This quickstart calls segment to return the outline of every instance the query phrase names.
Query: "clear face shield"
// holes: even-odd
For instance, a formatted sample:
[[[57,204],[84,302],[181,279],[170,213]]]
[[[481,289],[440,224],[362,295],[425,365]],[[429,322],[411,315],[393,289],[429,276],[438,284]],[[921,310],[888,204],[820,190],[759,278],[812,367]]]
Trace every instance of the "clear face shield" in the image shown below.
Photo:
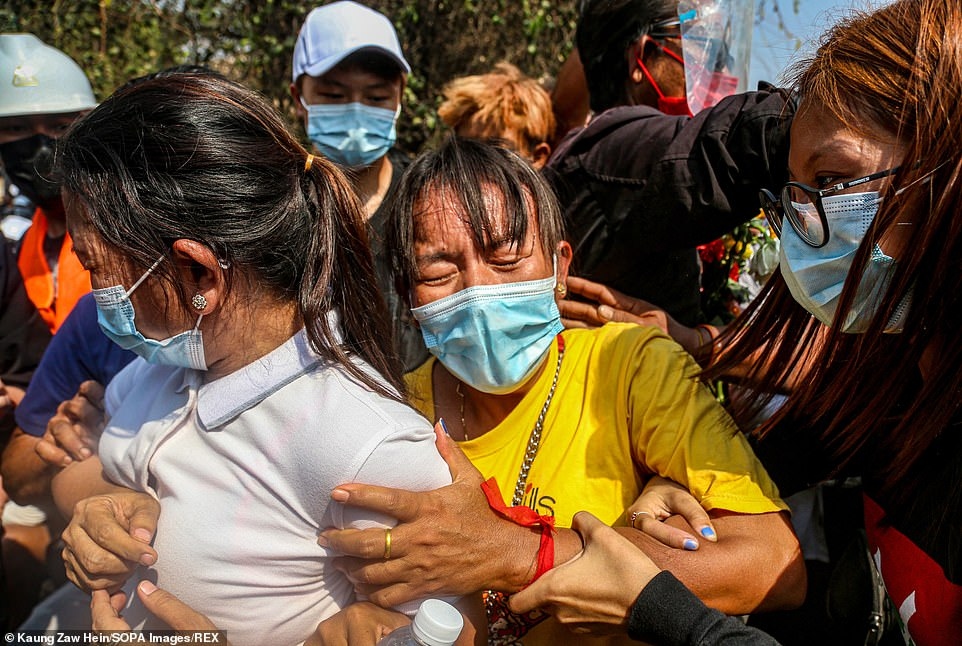
[[[714,105],[724,97],[747,90],[753,26],[754,0],[681,0],[678,7],[688,104],[693,114]]]

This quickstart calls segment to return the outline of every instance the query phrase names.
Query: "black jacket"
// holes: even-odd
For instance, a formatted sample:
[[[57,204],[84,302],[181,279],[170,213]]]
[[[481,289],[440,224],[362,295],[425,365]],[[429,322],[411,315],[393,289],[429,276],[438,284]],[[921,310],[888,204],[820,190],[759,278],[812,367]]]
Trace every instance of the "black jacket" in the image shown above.
[[[627,628],[628,634],[632,639],[665,646],[778,646],[776,640],[757,629],[746,626],[740,619],[727,616],[706,606],[666,570],[656,576],[642,591],[630,610]]]
[[[699,268],[695,247],[713,240],[759,213],[758,188],[779,189],[787,179],[788,132],[794,109],[785,92],[765,86],[765,90],[732,96],[691,118],[666,115],[648,106],[615,107],[593,118],[585,128],[569,133],[550,160],[544,172],[557,191],[564,211],[568,238],[575,250],[574,273],[659,305],[685,325],[699,323]]]

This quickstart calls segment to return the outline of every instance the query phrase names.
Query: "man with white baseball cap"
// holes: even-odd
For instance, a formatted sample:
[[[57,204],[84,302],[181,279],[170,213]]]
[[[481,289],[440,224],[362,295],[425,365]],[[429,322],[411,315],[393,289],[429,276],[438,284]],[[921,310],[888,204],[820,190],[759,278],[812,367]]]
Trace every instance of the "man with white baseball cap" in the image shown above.
[[[368,217],[368,233],[380,285],[395,324],[395,340],[406,369],[413,369],[429,357],[420,333],[411,320],[409,304],[396,294],[389,260],[383,242],[388,209],[394,189],[409,161],[408,157],[393,147],[397,136],[396,125],[409,67],[401,49],[397,34],[390,20],[381,13],[350,0],[342,0],[316,8],[309,13],[301,29],[294,49],[291,93],[308,137],[318,152],[345,169]]]
[[[354,184],[370,218],[384,200],[394,175],[392,161],[387,154],[396,140],[396,123],[409,66],[402,53],[396,32],[390,21],[383,14],[350,0],[343,0],[311,10],[300,32],[294,49],[291,91],[299,117],[303,120],[308,136],[319,152],[342,167],[350,169]]]

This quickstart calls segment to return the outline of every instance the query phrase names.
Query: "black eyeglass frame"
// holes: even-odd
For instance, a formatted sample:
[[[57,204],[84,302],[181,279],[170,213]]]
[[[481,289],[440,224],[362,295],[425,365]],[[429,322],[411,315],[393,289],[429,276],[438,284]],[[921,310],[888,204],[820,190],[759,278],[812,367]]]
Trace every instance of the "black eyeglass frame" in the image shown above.
[[[678,18],[674,18],[652,23],[649,28],[650,30],[648,34],[651,38],[657,39],[674,38],[681,38],[680,28],[681,22]]]
[[[830,231],[827,217],[823,209],[822,199],[840,191],[895,174],[900,170],[901,165],[892,168],[828,187],[824,189],[819,189],[797,182],[787,182],[780,192],[780,199],[767,189],[761,189],[759,193],[760,204],[771,226],[780,238],[782,233],[782,221],[786,215],[790,225],[804,242],[814,248],[822,248],[830,241]],[[797,188],[807,195],[815,205],[824,233],[824,240],[817,240],[812,238],[803,224],[798,213],[791,205],[791,188]]]

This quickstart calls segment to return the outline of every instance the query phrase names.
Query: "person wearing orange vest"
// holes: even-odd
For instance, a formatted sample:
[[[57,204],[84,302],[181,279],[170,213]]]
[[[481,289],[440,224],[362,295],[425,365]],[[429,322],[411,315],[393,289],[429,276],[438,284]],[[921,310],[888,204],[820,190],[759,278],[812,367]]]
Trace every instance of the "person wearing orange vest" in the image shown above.
[[[45,44],[32,34],[0,34],[0,157],[5,175],[21,195],[31,200],[36,207],[32,222],[22,238],[16,264],[22,277],[23,289],[42,319],[44,332],[55,333],[78,300],[91,289],[90,278],[73,253],[58,185],[47,176],[57,138],[79,117],[97,105],[90,84],[80,67],[64,53]],[[6,629],[29,608],[46,577],[45,556],[52,532],[47,530],[45,512],[37,507],[1,501],[5,497],[0,490],[4,544],[18,544],[22,558],[4,560],[6,594],[18,603],[0,611],[0,622],[7,623]],[[46,341],[31,337],[14,353],[22,362],[44,351]]]
[[[59,50],[45,44],[32,34],[0,34],[0,158],[11,183],[37,206],[33,219],[21,242],[18,263],[26,291],[52,333],[56,331],[80,297],[90,291],[90,277],[73,254],[58,184],[46,175],[57,139],[81,114],[97,105],[90,84],[81,68],[68,56]]]

